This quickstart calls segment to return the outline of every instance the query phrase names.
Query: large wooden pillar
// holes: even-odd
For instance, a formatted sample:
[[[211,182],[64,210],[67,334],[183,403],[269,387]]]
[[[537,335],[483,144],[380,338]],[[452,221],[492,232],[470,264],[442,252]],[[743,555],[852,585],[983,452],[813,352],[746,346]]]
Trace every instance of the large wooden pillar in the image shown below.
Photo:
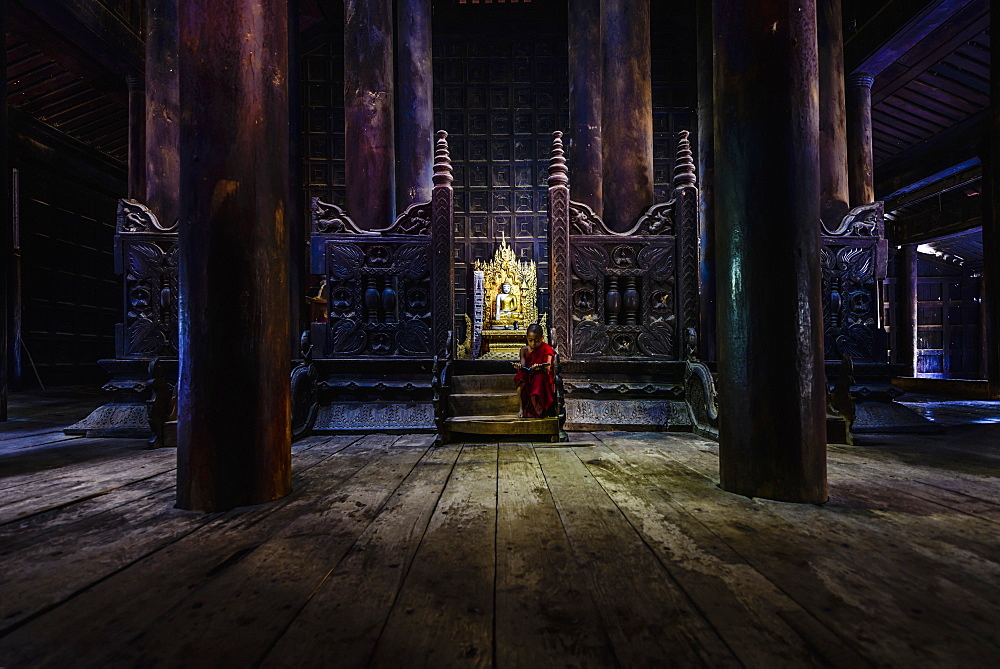
[[[1000,399],[1000,206],[996,200],[1000,195],[1000,119],[1000,67],[991,67],[991,102],[988,128],[981,157],[983,165],[983,231],[985,312],[987,325],[986,350],[986,375],[988,382],[989,394],[992,399]],[[1000,41],[994,39],[991,45],[991,63],[1000,64]]]
[[[875,77],[869,73],[860,72],[849,75],[846,80],[847,140],[849,199],[851,208],[874,202],[871,101],[871,90]]]
[[[849,210],[847,135],[845,108],[844,53],[841,0],[816,0],[819,75],[820,127],[821,218],[828,228],[835,229]]]
[[[897,298],[899,305],[897,312],[896,343],[897,352],[896,359],[897,364],[906,365],[905,376],[915,375],[918,349],[918,260],[916,244],[905,244],[897,252],[898,282]]]
[[[369,229],[388,227],[395,217],[394,193],[393,26],[393,0],[345,0],[345,110],[346,206],[348,213],[362,228]]]
[[[171,225],[178,217],[179,179],[179,160],[178,156],[180,115],[177,53],[178,49],[178,0],[147,0],[146,51],[146,198],[146,204],[164,225]]]
[[[714,0],[713,9],[715,44],[715,109],[717,258],[719,295],[718,332],[721,485],[725,490],[748,496],[796,502],[823,503],[826,499],[826,434],[819,247],[819,128],[816,20],[814,0],[782,0],[750,6],[741,0]]]
[[[8,139],[9,131],[7,107],[7,51],[5,42],[0,61],[4,75],[0,84],[0,166],[0,230],[0,421],[8,420],[9,370],[14,338],[10,337],[12,317],[12,302],[11,298],[13,258],[13,218],[11,214],[9,189],[10,185],[10,170],[8,160]],[[7,5],[5,1],[0,8],[0,33],[6,36],[6,21]]]
[[[289,181],[288,218],[289,252],[289,341],[291,358],[300,358],[300,334],[309,327],[309,318],[304,300],[308,269],[306,239],[306,195],[302,179],[301,90],[300,82],[301,62],[299,31],[293,28],[288,31],[288,97],[289,115],[288,119],[289,155],[288,177]],[[289,26],[299,26],[299,0],[287,0],[287,20]]]
[[[601,0],[569,0],[568,16],[570,112],[571,138],[570,161],[573,171],[573,180],[571,184],[571,200],[589,205],[599,217],[603,212],[602,121],[602,75]]]
[[[649,0],[602,0],[601,24],[603,48],[603,82],[601,140],[603,155],[603,212],[605,221],[615,232],[629,229],[653,202],[652,108],[651,85],[650,13]]]
[[[701,360],[716,361],[716,258],[714,192],[714,124],[712,0],[698,0],[697,11],[697,69],[698,121],[697,134],[698,146],[699,210],[700,245],[701,250],[700,267],[701,322],[699,346]]]
[[[284,0],[187,0],[180,14],[179,66],[183,113],[180,124],[180,369],[178,423],[178,506],[187,509],[212,511],[273,500],[290,491],[290,418],[288,334],[288,188],[287,12]]]
[[[411,204],[431,201],[434,154],[431,0],[397,0],[397,73],[398,111],[396,121],[396,207],[401,212]]]
[[[126,79],[128,91],[128,148],[127,187],[128,197],[145,202],[146,188],[145,134],[146,130],[145,97],[145,78],[129,75]]]

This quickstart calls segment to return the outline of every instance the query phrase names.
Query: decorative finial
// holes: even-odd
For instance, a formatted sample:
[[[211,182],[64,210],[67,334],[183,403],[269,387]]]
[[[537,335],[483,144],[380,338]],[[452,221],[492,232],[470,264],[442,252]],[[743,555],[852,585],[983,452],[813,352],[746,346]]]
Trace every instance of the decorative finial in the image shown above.
[[[563,133],[560,131],[556,131],[552,134],[554,136],[549,166],[548,173],[548,185],[550,188],[556,186],[569,186],[568,172],[564,155],[562,137]]]
[[[695,167],[692,158],[691,144],[688,140],[689,133],[686,129],[679,132],[679,138],[675,165],[673,182],[675,187],[693,186],[696,184]]]
[[[452,169],[447,140],[448,133],[443,130],[439,130],[436,134],[437,139],[435,153],[433,182],[435,186],[449,186],[453,182]]]

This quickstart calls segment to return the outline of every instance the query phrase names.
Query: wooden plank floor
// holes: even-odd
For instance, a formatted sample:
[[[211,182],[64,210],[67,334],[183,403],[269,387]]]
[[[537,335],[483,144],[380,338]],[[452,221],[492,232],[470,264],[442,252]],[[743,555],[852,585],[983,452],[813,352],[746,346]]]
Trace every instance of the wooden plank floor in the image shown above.
[[[142,440],[63,439],[59,433],[11,423],[0,436],[0,667],[50,667],[557,666],[1000,666],[1000,424],[981,424],[952,427],[953,436],[871,437],[829,450],[831,502],[823,506],[785,504],[730,495],[718,488],[717,444],[684,434],[576,433],[571,444],[459,444],[434,447],[429,436],[310,437],[293,445],[294,493],[271,504],[208,515],[174,510],[174,452],[144,450]]]

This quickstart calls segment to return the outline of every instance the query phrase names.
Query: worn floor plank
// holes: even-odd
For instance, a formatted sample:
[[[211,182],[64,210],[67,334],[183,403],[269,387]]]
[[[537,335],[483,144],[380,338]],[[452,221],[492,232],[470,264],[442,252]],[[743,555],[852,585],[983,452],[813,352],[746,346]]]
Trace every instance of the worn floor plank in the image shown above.
[[[690,600],[677,585],[571,449],[538,449],[536,453],[575,555],[587,577],[587,584],[600,611],[618,661],[624,666],[648,666],[656,663],[658,658],[669,657],[679,665],[733,666],[739,663]]]
[[[603,627],[599,612],[590,595],[582,585],[586,578],[573,553],[534,451],[529,444],[500,444],[497,505],[496,662],[499,667],[538,667],[564,665],[578,667],[605,667],[615,664],[614,652]]]
[[[385,453],[360,469],[336,488],[321,496],[312,509],[301,513],[291,522],[224,572],[191,593],[160,621],[156,628],[148,631],[131,644],[126,655],[112,658],[113,663],[136,661],[146,665],[151,657],[168,665],[181,666],[188,657],[196,657],[203,666],[251,666],[258,663],[294,616],[321,585],[357,539],[379,513],[386,501],[426,451],[433,439],[430,434],[401,437],[385,436]],[[255,634],[247,638],[229,638],[224,631],[242,627],[253,627]]]
[[[907,440],[865,437],[870,443],[829,449],[831,502],[823,506],[783,504],[734,496],[718,488],[718,444],[680,434],[578,433],[569,444],[429,445],[428,437],[314,437],[293,444],[293,493],[272,503],[211,516],[174,510],[171,452],[147,451],[124,440],[70,439],[0,452],[0,508],[24,505],[0,530],[0,666],[58,667],[263,665],[272,666],[810,666],[992,666],[1000,664],[1000,542],[995,447],[971,437],[989,438],[991,426],[957,426],[948,434]],[[934,448],[953,436],[965,441],[957,447]]]
[[[384,508],[298,614],[264,660],[263,667],[344,666],[364,666],[370,657],[439,499],[449,479],[461,449],[460,445],[452,444],[433,449],[426,454],[394,493]],[[315,639],[323,639],[323,644],[316,644]]]
[[[107,666],[116,655],[129,655],[132,644],[108,644],[107,635],[129,640],[138,638],[194,590],[224,573],[304,512],[314,508],[317,497],[308,491],[331,491],[378,456],[386,453],[384,436],[366,437],[336,437],[306,452],[325,457],[323,462],[293,474],[293,492],[286,497],[271,503],[208,516],[191,512],[176,511],[183,517],[208,519],[203,532],[186,535],[104,580],[93,579],[93,585],[52,610],[0,638],[0,666],[44,666],[59,667],[79,664],[81,658],[88,658],[88,665]]]
[[[843,640],[826,628],[779,588],[756,570],[714,533],[673,500],[679,481],[665,487],[657,477],[638,471],[609,448],[602,446],[577,453],[584,461],[590,471],[644,539],[646,543],[741,661],[746,666],[789,666],[864,665],[863,658],[845,646]]]
[[[379,667],[425,666],[430,667],[490,667],[493,661],[493,623],[495,560],[497,446],[474,444],[464,447],[432,517],[372,656],[371,665]]]
[[[672,477],[689,480],[690,484],[670,487],[673,495],[760,572],[786,592],[794,593],[795,601],[830,628],[838,630],[864,656],[884,663],[888,659],[947,663],[953,661],[975,663],[991,642],[983,628],[986,621],[973,614],[961,622],[940,614],[931,602],[949,597],[928,580],[926,572],[912,565],[919,561],[919,552],[902,549],[911,539],[900,535],[895,548],[832,508],[751,500],[723,492],[697,470],[713,467],[707,459],[695,456],[692,442],[672,438],[671,446],[640,450],[649,444],[629,437],[600,435],[615,452],[646,470],[657,472],[656,457],[683,463],[683,467],[661,469],[662,486],[671,486]],[[972,612],[991,607],[974,596],[972,602],[962,601],[962,607]],[[878,632],[874,634],[870,619],[879,619]],[[787,568],[794,559],[801,568]]]

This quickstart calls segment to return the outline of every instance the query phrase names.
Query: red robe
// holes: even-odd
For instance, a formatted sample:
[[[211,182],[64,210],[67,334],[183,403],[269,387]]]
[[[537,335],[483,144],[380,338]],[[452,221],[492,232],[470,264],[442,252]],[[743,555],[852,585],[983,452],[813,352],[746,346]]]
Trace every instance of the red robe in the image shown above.
[[[546,368],[529,371],[519,369],[515,375],[515,384],[519,389],[523,384],[524,388],[522,392],[523,411],[522,416],[529,418],[538,418],[551,415],[555,399],[554,384],[554,372],[551,364]],[[554,355],[554,350],[546,342],[541,342],[534,351],[529,351],[525,358],[525,366],[529,367],[534,364],[545,362]]]

